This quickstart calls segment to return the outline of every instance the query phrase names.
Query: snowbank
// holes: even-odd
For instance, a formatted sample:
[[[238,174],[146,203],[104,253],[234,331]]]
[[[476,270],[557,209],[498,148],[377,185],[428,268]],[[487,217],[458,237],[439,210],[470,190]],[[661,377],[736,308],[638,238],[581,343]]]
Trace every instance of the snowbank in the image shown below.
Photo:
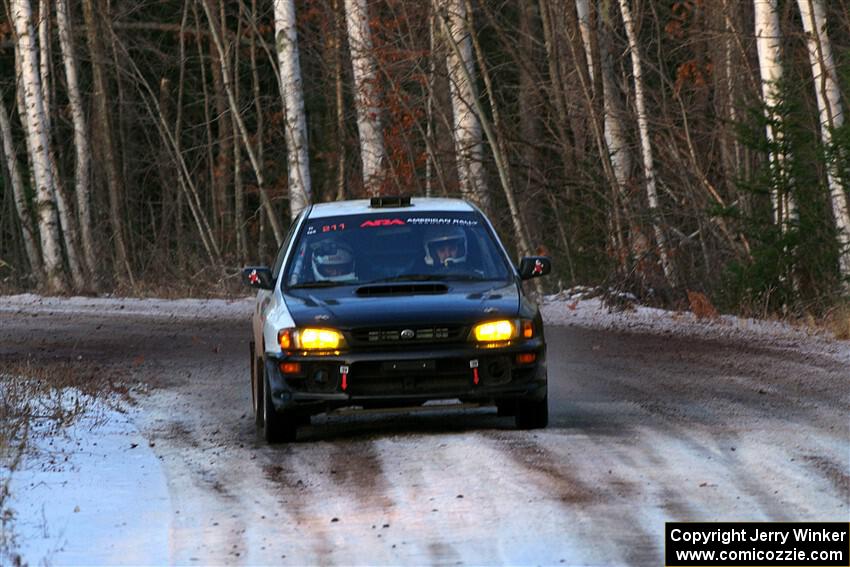
[[[220,299],[177,299],[94,297],[48,297],[32,294],[21,294],[9,296],[0,296],[0,312],[27,313],[119,315],[151,317],[196,319],[248,317],[252,310],[255,299],[246,297],[232,300]]]
[[[115,564],[166,563],[169,540],[170,500],[166,479],[159,460],[134,424],[135,409],[128,413],[117,411],[109,404],[68,388],[61,395],[63,404],[70,409],[79,403],[85,404],[86,411],[59,429],[48,419],[34,420],[24,459],[17,470],[11,474],[9,509],[14,516],[10,527],[12,563],[16,556],[26,564]],[[4,477],[10,474],[0,467]]]
[[[744,340],[775,347],[794,348],[829,355],[850,364],[850,342],[835,340],[825,330],[795,326],[782,322],[722,315],[714,319],[698,319],[693,313],[671,311],[641,306],[619,311],[607,308],[599,297],[587,297],[586,290],[567,291],[545,297],[540,305],[545,324],[607,330],[710,339]]]

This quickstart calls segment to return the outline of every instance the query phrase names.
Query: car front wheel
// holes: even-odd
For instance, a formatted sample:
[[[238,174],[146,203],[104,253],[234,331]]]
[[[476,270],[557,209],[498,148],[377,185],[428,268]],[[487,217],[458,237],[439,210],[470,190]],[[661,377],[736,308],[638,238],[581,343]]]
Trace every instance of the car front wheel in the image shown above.
[[[253,341],[250,344],[250,366],[251,376],[252,406],[255,420],[255,424],[258,428],[263,426],[263,409],[262,405],[263,399],[263,381],[260,375],[259,370],[263,362],[257,359],[255,352],[255,345]]]
[[[515,422],[517,428],[527,430],[545,428],[548,424],[548,394],[540,400],[519,400],[516,407]]]
[[[268,377],[267,372],[264,368],[263,373],[263,385],[262,390],[263,410],[262,414],[263,422],[261,428],[263,438],[269,443],[293,442],[296,438],[298,422],[294,417],[282,412],[278,412],[274,407],[271,397],[271,389]]]

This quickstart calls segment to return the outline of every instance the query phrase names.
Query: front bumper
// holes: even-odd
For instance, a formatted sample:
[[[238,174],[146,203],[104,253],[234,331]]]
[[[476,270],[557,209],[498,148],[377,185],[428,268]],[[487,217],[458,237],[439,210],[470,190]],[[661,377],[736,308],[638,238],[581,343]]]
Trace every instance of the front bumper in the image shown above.
[[[315,414],[346,406],[385,407],[412,405],[431,400],[458,398],[465,402],[491,404],[520,399],[542,399],[546,394],[547,379],[545,341],[541,338],[513,342],[510,346],[491,349],[479,348],[475,344],[401,350],[354,350],[335,355],[322,356],[293,354],[267,355],[266,366],[272,401],[276,410],[307,414]],[[299,363],[299,372],[283,374],[281,363]],[[533,363],[521,363],[516,359],[518,354],[535,354]]]

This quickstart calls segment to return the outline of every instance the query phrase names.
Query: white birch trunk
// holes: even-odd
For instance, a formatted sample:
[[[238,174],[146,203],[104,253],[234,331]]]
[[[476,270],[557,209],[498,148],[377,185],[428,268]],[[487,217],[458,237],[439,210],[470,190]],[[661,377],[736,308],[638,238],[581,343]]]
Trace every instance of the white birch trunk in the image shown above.
[[[620,105],[616,98],[616,92],[617,86],[607,40],[600,35],[598,39],[603,102],[604,122],[604,134],[615,175],[622,195],[626,193],[626,185],[632,166],[631,156],[625,141],[625,129],[621,119]],[[592,35],[595,31],[591,28],[589,13],[590,8],[588,0],[575,0],[576,10],[580,32],[592,86],[596,88],[595,74],[596,68],[592,51]],[[597,97],[601,94],[593,92]]]
[[[77,244],[78,238],[78,224],[73,212],[68,204],[66,194],[53,151],[51,146],[48,150],[53,181],[55,201],[60,223],[60,232],[65,243],[65,251],[75,290],[80,290],[86,287],[86,281],[83,275]],[[51,140],[52,124],[52,98],[50,85],[51,65],[50,0],[39,0],[38,24],[40,72],[44,111],[44,129]]]
[[[601,30],[599,36],[599,47],[600,69],[603,89],[604,133],[611,159],[611,163],[620,189],[621,196],[625,197],[627,190],[627,186],[633,167],[633,158],[625,137],[626,128],[623,123],[623,108],[618,92],[619,88],[616,80],[607,31]],[[604,22],[599,17],[599,26],[605,26]],[[586,45],[586,49],[590,49],[589,39]],[[578,3],[585,0],[577,0]]]
[[[50,28],[50,0],[39,0],[39,8],[38,13],[37,26],[39,49],[39,69],[41,80],[45,112],[46,118],[49,124],[52,106],[52,92],[50,86],[50,59],[51,55]],[[51,130],[48,125],[48,132]]]
[[[819,113],[821,138],[825,149],[829,152],[834,152],[832,137],[834,129],[841,127],[844,123],[844,116],[840,90],[836,76],[835,64],[826,27],[826,16],[822,0],[797,0],[804,29],[807,36],[807,43]],[[830,155],[827,162],[827,177],[840,252],[839,260],[842,278],[850,278],[850,214],[847,195],[843,186],[838,166],[842,156]]]
[[[288,153],[289,193],[291,218],[295,219],[300,212],[311,200],[311,182],[309,166],[307,131],[299,54],[294,0],[274,0],[274,14],[277,54],[280,71],[282,95],[285,112],[285,136]]]
[[[345,0],[346,21],[355,87],[355,101],[362,162],[364,186],[369,194],[374,195],[379,192],[385,177],[387,164],[386,153],[383,137],[377,88],[377,66],[374,56],[366,0]]]
[[[761,79],[762,97],[768,123],[766,130],[767,141],[776,147],[782,143],[782,129],[775,130],[773,125],[782,119],[775,109],[780,102],[779,83],[783,74],[781,60],[781,32],[778,13],[778,0],[754,0],[755,31]],[[791,219],[796,213],[796,206],[792,196],[788,193],[780,194],[778,185],[771,190],[771,198],[773,206],[774,222],[784,230]],[[779,181],[783,180],[787,174],[785,161],[787,156],[781,151],[772,150],[769,157],[775,178]],[[780,183],[786,187],[788,183]]]
[[[40,279],[42,269],[39,251],[36,241],[35,230],[30,215],[30,211],[25,194],[25,188],[13,142],[10,117],[2,97],[0,97],[0,137],[2,137],[3,147],[11,182],[15,205],[22,231],[22,235],[26,253],[34,276]]]
[[[725,106],[727,110],[730,126],[738,123],[738,112],[735,97],[735,90],[737,71],[733,55],[734,35],[736,31],[729,13],[729,0],[723,0],[724,32],[727,36],[724,42],[725,88]],[[741,167],[741,153],[739,140],[731,128],[727,127],[731,133],[727,135],[732,143],[733,168],[734,176],[740,175]]]
[[[84,260],[90,273],[97,265],[92,227],[92,218],[90,200],[90,192],[91,152],[82,97],[79,86],[76,57],[74,52],[67,9],[66,0],[56,0],[56,19],[66,77],[67,91],[74,130],[74,142],[76,162],[75,175],[75,192]]]
[[[662,228],[656,186],[656,176],[643,88],[642,73],[642,66],[635,29],[628,0],[618,0],[628,40],[632,64],[632,70],[635,92],[635,100],[642,153],[648,203],[662,267],[666,278],[672,287],[677,286],[677,277],[673,266],[668,254],[666,237]]]
[[[590,24],[588,0],[575,0],[575,4],[576,10],[582,42],[585,52],[591,83],[594,84],[595,75],[595,71],[591,45],[591,36],[592,32]]]
[[[32,11],[29,0],[11,0],[11,15],[15,26],[17,55],[21,62],[21,77],[26,115],[25,125],[35,187],[41,244],[47,287],[50,292],[60,292],[65,290],[59,228],[56,216],[54,196],[54,188],[47,132],[45,128],[45,112],[39,72],[38,53],[32,22]]]
[[[453,131],[460,188],[464,198],[472,201],[485,210],[489,210],[489,197],[483,165],[483,148],[481,123],[475,109],[477,98],[474,82],[476,75],[472,50],[472,42],[468,32],[466,8],[461,0],[442,0],[439,7],[446,12],[445,20],[451,40],[458,48],[448,50],[447,61],[453,116]]]

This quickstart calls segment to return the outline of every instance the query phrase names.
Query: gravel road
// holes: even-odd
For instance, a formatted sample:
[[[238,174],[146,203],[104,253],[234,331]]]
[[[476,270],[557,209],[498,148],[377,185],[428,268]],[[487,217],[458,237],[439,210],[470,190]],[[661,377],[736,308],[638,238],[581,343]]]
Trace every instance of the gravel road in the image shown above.
[[[0,363],[28,357],[40,365],[66,359],[124,369],[130,381],[150,384],[129,415],[130,434],[145,440],[132,450],[109,450],[94,456],[97,471],[108,471],[130,455],[148,455],[154,467],[122,488],[120,503],[107,482],[98,490],[74,494],[85,466],[57,468],[62,503],[78,498],[77,509],[101,511],[89,522],[100,522],[98,543],[74,534],[84,515],[52,533],[44,545],[32,531],[21,530],[24,559],[36,563],[47,549],[54,563],[166,562],[184,564],[398,564],[662,564],[664,521],[731,521],[850,520],[850,370],[836,357],[757,341],[717,340],[548,326],[551,424],[545,431],[519,432],[489,409],[318,417],[294,445],[269,447],[258,441],[253,428],[248,381],[249,319],[229,312],[217,317],[145,316],[115,308],[66,310],[0,309]],[[16,496],[19,510],[33,509],[34,504],[23,482]],[[136,518],[121,522],[102,521],[123,511]],[[65,522],[59,510],[44,522]],[[146,502],[144,518],[136,511],[135,502]]]

